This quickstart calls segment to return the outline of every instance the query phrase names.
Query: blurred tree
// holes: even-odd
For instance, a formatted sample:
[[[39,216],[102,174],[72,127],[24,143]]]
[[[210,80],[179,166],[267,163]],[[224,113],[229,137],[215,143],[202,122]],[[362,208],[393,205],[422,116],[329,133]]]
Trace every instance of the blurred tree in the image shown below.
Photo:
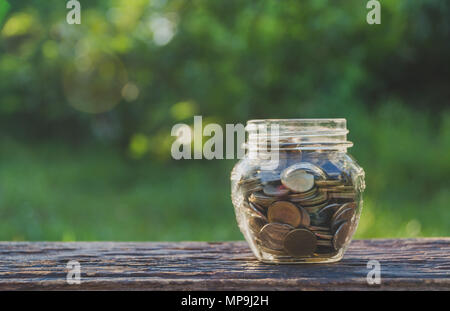
[[[367,9],[361,1],[287,1],[265,0],[260,2],[187,0],[155,1],[98,0],[82,3],[82,25],[69,25],[65,22],[65,6],[41,0],[32,2],[16,2],[0,34],[0,92],[1,96],[0,119],[3,130],[8,133],[36,138],[60,136],[76,141],[99,138],[127,148],[137,133],[147,135],[150,141],[170,141],[170,128],[175,121],[191,122],[193,113],[199,113],[218,122],[244,122],[248,118],[350,115],[360,104],[371,109],[392,98],[407,105],[438,111],[448,106],[450,95],[450,39],[450,4],[440,0],[426,1],[386,0],[382,2],[383,19],[381,25],[367,25],[366,18]]]

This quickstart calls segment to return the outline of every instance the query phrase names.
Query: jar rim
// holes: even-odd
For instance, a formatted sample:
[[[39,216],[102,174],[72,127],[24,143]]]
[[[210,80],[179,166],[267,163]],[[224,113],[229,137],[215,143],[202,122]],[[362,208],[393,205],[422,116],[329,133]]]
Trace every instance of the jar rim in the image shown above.
[[[247,121],[246,129],[249,134],[247,143],[245,147],[252,149],[259,149],[267,144],[267,142],[275,140],[283,143],[275,149],[284,150],[343,150],[354,145],[346,139],[348,132],[345,118],[315,118],[307,119],[295,118],[293,119],[255,119]],[[278,127],[273,128],[274,124]],[[261,132],[261,127],[264,128]]]
[[[311,119],[305,118],[289,118],[287,119],[252,119],[247,121],[247,125],[272,124],[284,124],[288,125],[309,126],[334,126],[341,129],[346,129],[346,118],[309,118]]]
[[[334,122],[342,121],[340,122],[345,121],[347,120],[344,118],[288,118],[284,119],[280,118],[271,118],[267,119],[252,119],[247,121],[247,123],[253,122],[268,121],[288,121],[286,122],[295,121],[307,122],[316,121],[336,121]]]

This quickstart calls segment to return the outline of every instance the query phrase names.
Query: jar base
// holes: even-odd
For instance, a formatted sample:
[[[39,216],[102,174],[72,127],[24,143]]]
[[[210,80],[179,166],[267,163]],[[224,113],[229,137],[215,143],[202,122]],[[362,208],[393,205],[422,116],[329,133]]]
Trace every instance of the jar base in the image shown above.
[[[289,264],[293,265],[304,264],[317,264],[334,263],[339,261],[344,257],[340,256],[342,257],[334,258],[314,258],[298,259],[294,259],[291,261],[282,260],[284,261],[275,260],[271,260],[259,259],[257,260],[265,264],[284,265]]]
[[[327,256],[321,255],[317,255],[310,257],[297,257],[299,258],[288,256],[284,256],[274,255],[269,253],[261,252],[261,256],[256,256],[258,260],[263,263],[272,264],[317,264],[332,263],[340,261],[343,257],[344,251],[342,250],[334,254],[330,254]]]

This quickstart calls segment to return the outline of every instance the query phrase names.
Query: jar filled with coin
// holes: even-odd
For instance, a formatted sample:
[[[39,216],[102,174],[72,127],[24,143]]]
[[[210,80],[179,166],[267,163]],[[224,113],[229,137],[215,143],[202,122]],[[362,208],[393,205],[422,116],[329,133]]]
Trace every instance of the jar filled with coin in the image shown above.
[[[231,176],[232,198],[239,227],[256,257],[261,261],[271,263],[321,263],[340,261],[357,227],[362,207],[362,193],[365,187],[363,170],[346,151],[353,144],[347,140],[346,119],[271,119],[248,121],[246,128],[248,138],[245,144],[246,156],[234,166]]]

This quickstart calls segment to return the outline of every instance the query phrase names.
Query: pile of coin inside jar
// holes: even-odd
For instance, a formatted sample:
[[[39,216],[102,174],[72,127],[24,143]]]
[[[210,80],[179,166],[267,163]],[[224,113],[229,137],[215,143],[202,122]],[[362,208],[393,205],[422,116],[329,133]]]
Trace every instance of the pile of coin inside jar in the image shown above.
[[[242,177],[237,185],[243,195],[242,208],[246,214],[247,225],[258,249],[275,256],[306,257],[331,257],[339,252],[351,237],[357,206],[355,199],[356,193],[351,179],[347,173],[340,171],[330,174],[317,165],[307,162],[298,162],[280,170],[267,171],[257,170],[250,176]]]

